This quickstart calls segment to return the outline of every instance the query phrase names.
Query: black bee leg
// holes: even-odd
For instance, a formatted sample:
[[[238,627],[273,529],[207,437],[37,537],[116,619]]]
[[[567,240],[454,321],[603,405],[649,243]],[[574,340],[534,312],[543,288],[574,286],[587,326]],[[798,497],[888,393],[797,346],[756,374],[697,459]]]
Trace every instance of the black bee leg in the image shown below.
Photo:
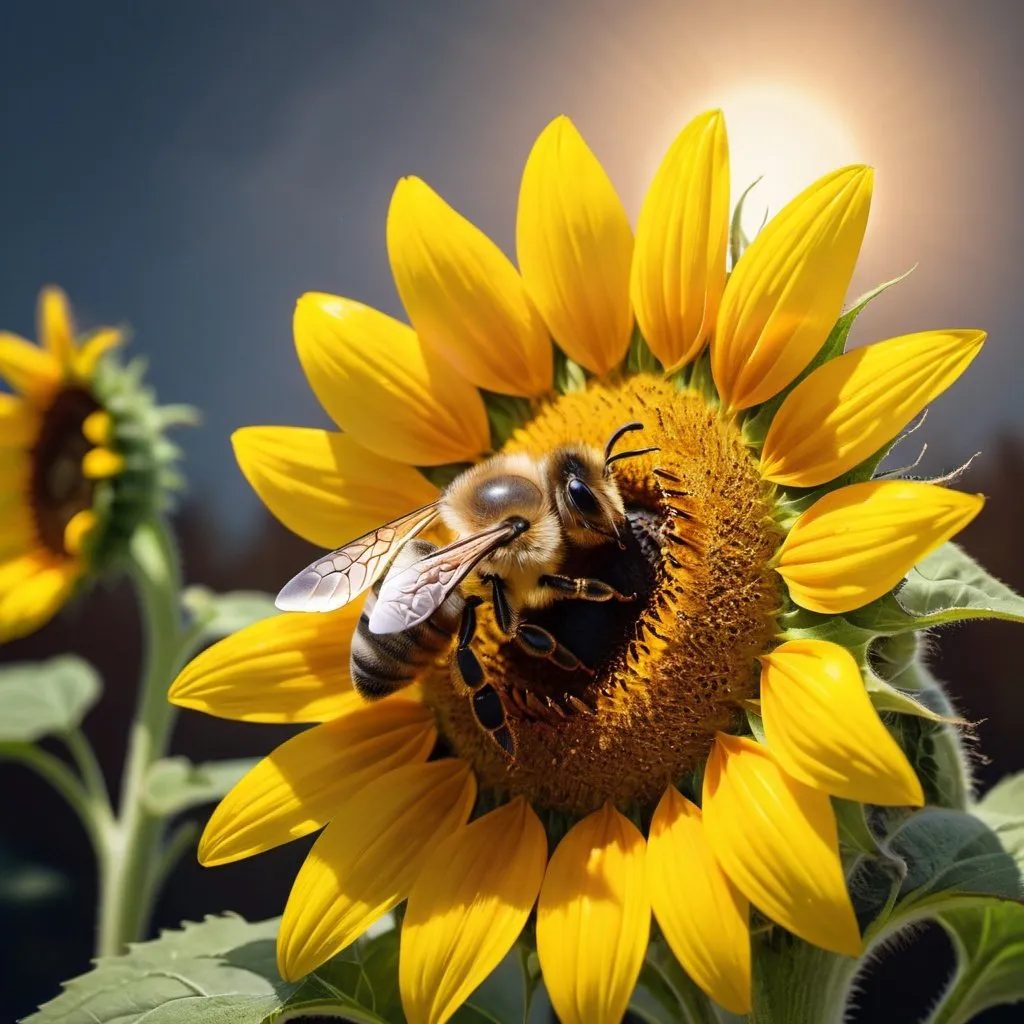
[[[544,574],[538,580],[539,585],[553,590],[561,597],[576,599],[592,602],[605,602],[611,600],[626,602],[636,600],[637,594],[624,595],[609,584],[594,578],[575,578],[553,574]]]
[[[514,631],[515,617],[508,599],[505,582],[501,577],[495,574],[485,574],[480,577],[486,582],[490,583],[492,591],[492,602],[497,626],[504,635],[511,636]]]
[[[507,725],[504,706],[498,693],[491,684],[485,682],[483,669],[471,646],[477,627],[476,607],[481,603],[480,597],[470,596],[466,600],[461,621],[456,649],[456,667],[463,681],[472,692],[470,699],[474,715],[480,726],[508,757],[513,758],[515,753],[515,745]]]
[[[515,639],[519,647],[529,655],[550,660],[559,667],[567,671],[579,670],[592,675],[594,671],[583,664],[575,654],[556,639],[550,632],[534,624],[522,623],[516,633]]]

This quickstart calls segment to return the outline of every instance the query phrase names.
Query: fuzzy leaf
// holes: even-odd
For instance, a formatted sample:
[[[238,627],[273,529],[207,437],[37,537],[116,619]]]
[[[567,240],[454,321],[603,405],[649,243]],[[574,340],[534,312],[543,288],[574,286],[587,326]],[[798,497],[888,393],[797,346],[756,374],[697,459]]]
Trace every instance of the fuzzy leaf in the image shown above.
[[[397,933],[394,929],[361,940],[300,982],[284,983],[277,974],[275,955],[277,919],[251,924],[234,915],[185,924],[180,931],[166,933],[156,940],[134,945],[126,955],[99,959],[91,972],[67,983],[63,992],[26,1020],[25,1024],[162,1024],[268,1024],[302,1015],[326,1014],[360,1024],[398,1024],[402,1020],[397,993]]]
[[[254,623],[277,613],[272,595],[257,591],[240,591],[218,594],[202,586],[192,586],[185,590],[182,597],[182,603],[192,619],[201,630],[205,640],[215,640],[232,634]]]
[[[986,794],[982,800],[971,808],[972,813],[983,821],[995,832],[1003,846],[1024,872],[1024,771],[1004,778]]]
[[[872,923],[867,934],[875,942],[912,922],[968,906],[982,904],[991,899],[1017,899],[1021,892],[1020,870],[991,829],[976,817],[963,811],[926,807],[900,822],[881,844],[884,858],[863,857],[850,879],[850,890],[860,919]]]
[[[755,409],[744,423],[744,434],[749,442],[757,446],[762,445],[772,421],[781,406],[792,390],[816,369],[844,352],[849,334],[857,318],[871,301],[893,286],[905,280],[915,268],[911,268],[902,275],[881,284],[858,298],[850,309],[841,315],[821,348],[801,374],[778,394]]]
[[[950,937],[957,956],[957,972],[929,1019],[929,1024],[966,1024],[988,1007],[1024,1002],[1024,906],[1014,902],[1000,901],[983,906],[949,911],[938,916],[938,920]]]
[[[244,758],[194,764],[185,757],[172,757],[159,760],[153,764],[147,776],[143,793],[143,800],[148,811],[159,816],[169,816],[195,806],[219,800],[256,763],[255,759]]]
[[[874,632],[894,634],[967,619],[994,618],[1024,623],[1024,599],[991,575],[954,543],[947,542],[917,565],[908,575],[904,584],[896,591],[851,614],[850,620]]]
[[[64,734],[76,728],[100,696],[102,689],[100,677],[93,667],[78,657],[67,655],[36,663],[13,664],[0,670],[0,708],[4,709],[0,721],[0,743],[33,743],[48,736]]]

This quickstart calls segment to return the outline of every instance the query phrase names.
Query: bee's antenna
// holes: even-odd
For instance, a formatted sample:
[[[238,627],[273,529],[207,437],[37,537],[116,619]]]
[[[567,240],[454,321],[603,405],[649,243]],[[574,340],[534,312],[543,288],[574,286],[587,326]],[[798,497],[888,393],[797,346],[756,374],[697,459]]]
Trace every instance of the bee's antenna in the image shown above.
[[[625,424],[616,430],[609,439],[604,450],[604,456],[606,465],[611,461],[610,457],[615,445],[626,433],[644,429],[644,425],[638,421],[634,421]]]
[[[660,447],[655,446],[640,449],[624,451],[616,454],[606,459],[604,466],[604,472],[607,473],[608,469],[614,462],[647,454],[654,452],[660,451]]]

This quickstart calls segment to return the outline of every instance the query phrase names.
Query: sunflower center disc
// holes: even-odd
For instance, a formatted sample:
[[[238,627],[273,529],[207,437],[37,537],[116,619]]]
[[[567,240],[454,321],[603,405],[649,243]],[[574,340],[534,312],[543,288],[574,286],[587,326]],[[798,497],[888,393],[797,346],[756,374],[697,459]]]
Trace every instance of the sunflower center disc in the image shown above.
[[[721,418],[696,391],[681,391],[663,379],[643,376],[557,398],[512,437],[505,449],[540,455],[561,444],[583,440],[600,448],[616,428],[635,419],[645,424],[636,446],[658,445],[655,455],[616,463],[615,476],[627,506],[632,537],[624,552],[610,544],[574,554],[561,572],[602,578],[624,593],[638,593],[636,602],[596,604],[570,600],[524,618],[548,628],[595,673],[569,672],[525,654],[499,636],[485,603],[474,647],[490,682],[503,693],[517,754],[510,762],[475,724],[468,701],[441,666],[423,684],[449,745],[473,765],[482,788],[505,794],[523,794],[538,806],[575,813],[589,812],[609,799],[620,805],[654,802],[667,786],[703,764],[717,730],[730,730],[742,713],[741,702],[755,694],[754,660],[770,646],[780,599],[776,577],[768,565],[779,544],[766,488],[736,426]]]
[[[31,501],[39,535],[45,545],[54,553],[64,555],[64,530],[76,513],[91,507],[95,482],[84,476],[81,461],[92,446],[82,433],[84,421],[101,406],[85,388],[72,387],[59,391],[44,416],[38,438],[32,452]]]

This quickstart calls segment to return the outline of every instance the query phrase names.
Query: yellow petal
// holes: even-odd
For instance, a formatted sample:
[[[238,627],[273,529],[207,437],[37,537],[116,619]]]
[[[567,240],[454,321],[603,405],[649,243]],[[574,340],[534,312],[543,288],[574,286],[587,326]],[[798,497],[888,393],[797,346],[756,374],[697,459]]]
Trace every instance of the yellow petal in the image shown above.
[[[792,600],[804,608],[830,615],[859,608],[891,590],[915,564],[959,531],[979,513],[984,502],[983,496],[966,494],[927,483],[906,481],[873,481],[841,488],[822,497],[794,523],[780,550],[777,570],[787,583]]]
[[[713,377],[726,406],[741,409],[766,401],[790,383],[810,361],[827,338],[838,317],[856,263],[867,222],[873,182],[872,169],[853,165],[821,178],[792,201],[755,238],[732,273],[724,293],[711,349]]]
[[[107,411],[101,409],[95,411],[87,416],[82,425],[82,435],[94,445],[101,446],[109,444],[113,437],[113,419]]]
[[[455,757],[399,768],[373,781],[338,807],[336,816],[314,845],[297,876],[284,911],[277,942],[279,971],[286,980],[301,978],[351,943],[374,921],[407,897],[434,847],[466,822],[476,796],[476,783],[467,763]]]
[[[378,702],[354,704],[349,712],[332,721],[308,729],[282,744],[256,765],[225,796],[210,817],[199,844],[198,859],[207,867],[248,857],[314,831],[330,821],[344,801],[381,776],[398,767],[425,761],[435,742],[436,730],[431,713],[420,701],[399,694]]]
[[[520,797],[451,834],[432,851],[410,894],[402,925],[399,974],[402,1001],[409,1024],[444,1024],[511,949],[527,921],[540,889],[547,860],[547,842],[544,829],[532,808]]]
[[[82,471],[85,477],[92,479],[104,479],[118,475],[124,469],[125,463],[124,456],[107,448],[97,447],[88,451],[82,461]]]
[[[15,391],[40,401],[60,383],[60,366],[50,353],[14,334],[0,331],[0,379],[6,380]]]
[[[57,286],[46,286],[40,291],[37,310],[37,328],[39,341],[61,366],[70,366],[75,350],[75,331],[70,307],[66,294]]]
[[[869,698],[855,659],[846,649],[827,641],[797,640],[787,642],[760,659],[762,666],[760,685],[761,708],[767,742],[777,763],[793,778],[831,794],[851,800],[882,805],[924,805],[922,788],[905,754],[881,722]]]
[[[536,140],[526,163],[520,188],[516,229],[517,256],[525,288],[560,348],[574,361],[602,376],[620,364],[630,343],[633,324],[628,281],[634,241],[626,212],[603,168],[567,116],[560,116],[550,123]]]
[[[670,785],[660,801],[649,828],[647,866],[653,912],[673,953],[694,982],[719,1004],[737,1015],[751,1010],[751,956],[748,902],[721,869],[705,834],[701,810]]]
[[[551,1002],[562,1024],[618,1024],[623,1016],[638,977],[648,943],[651,911],[646,874],[645,840],[630,821],[608,804],[571,828],[553,853],[540,894],[536,924],[538,956]]]
[[[108,351],[123,344],[126,340],[123,332],[117,328],[105,327],[94,331],[81,345],[73,361],[74,372],[79,379],[86,380],[91,378],[102,356]]]
[[[66,602],[82,573],[81,565],[73,561],[54,561],[52,555],[34,554],[8,563],[0,569],[0,644],[33,632],[49,621]],[[17,582],[13,582],[20,573],[22,578]]]
[[[289,529],[318,546],[332,549],[438,498],[438,489],[413,467],[376,456],[347,435],[316,429],[281,427],[245,427],[231,435],[235,454],[245,477],[271,512]]]
[[[682,130],[664,158],[647,193],[639,215],[631,281],[632,302],[644,339],[666,368],[673,369],[694,360],[712,335],[725,285],[730,193],[728,146],[724,117],[716,110],[699,115]]]
[[[763,912],[790,931],[816,946],[848,956],[859,956],[862,944],[839,857],[837,826],[828,795],[787,776],[766,748],[750,739],[719,734],[706,766],[703,802],[704,823],[713,852],[732,882]]]
[[[34,407],[22,398],[16,395],[0,393],[0,448],[11,448],[28,449],[35,443],[40,427],[40,416]]]
[[[483,389],[506,394],[532,396],[545,394],[552,386],[553,360],[549,334],[517,271],[505,255],[476,227],[455,211],[420,178],[411,177],[400,180],[393,194],[387,218],[387,248],[397,288],[410,320],[425,345],[444,356],[464,377]]]
[[[786,486],[813,487],[835,478],[861,462],[897,435],[926,405],[948,388],[962,373],[978,353],[986,336],[984,332],[971,330],[925,332],[898,337],[846,353],[816,369],[789,394],[770,425],[761,457],[761,474],[767,479]]]
[[[85,509],[76,513],[69,521],[64,530],[63,542],[65,550],[70,556],[76,556],[80,554],[89,536],[97,526],[97,517],[91,509]]]
[[[474,459],[489,448],[489,428],[483,401],[477,389],[420,341],[407,325],[355,301],[320,293],[308,293],[299,299],[294,316],[295,343],[303,369],[321,404],[339,426],[356,441],[379,456],[414,465],[436,465]]]
[[[19,491],[11,494],[0,494],[0,562],[10,561],[32,550],[39,543],[36,524],[32,512]]]
[[[361,611],[360,601],[326,614],[284,613],[253,624],[209,647],[184,668],[170,688],[169,699],[175,704],[220,717],[244,721],[271,723],[322,722],[344,714],[362,699],[352,691],[349,670],[350,642]]]

